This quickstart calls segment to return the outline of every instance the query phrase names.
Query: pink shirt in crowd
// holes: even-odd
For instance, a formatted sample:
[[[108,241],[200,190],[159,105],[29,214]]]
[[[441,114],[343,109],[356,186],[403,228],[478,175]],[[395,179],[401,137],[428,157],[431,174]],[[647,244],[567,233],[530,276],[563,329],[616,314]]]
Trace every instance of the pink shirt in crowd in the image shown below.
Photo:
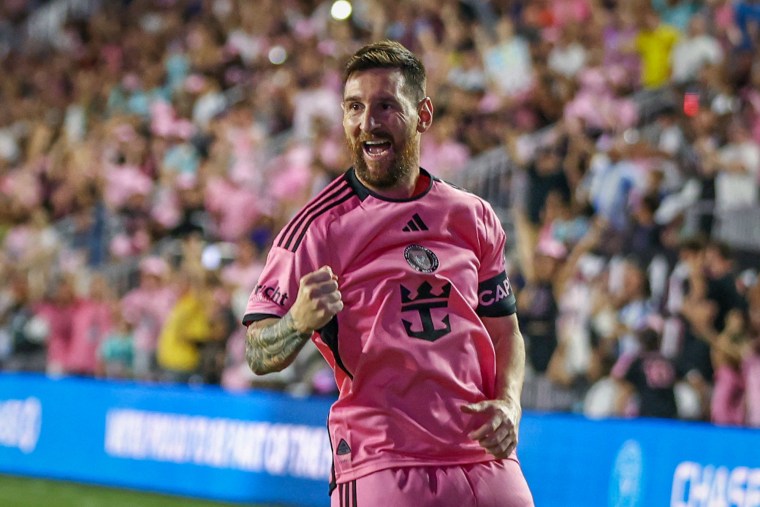
[[[36,310],[36,315],[41,318],[47,323],[49,329],[48,338],[48,356],[47,361],[49,369],[56,373],[94,374],[97,366],[97,350],[102,340],[110,330],[111,324],[110,309],[106,303],[83,300],[78,300],[69,305],[63,306],[45,302],[39,305]]]
[[[233,182],[225,178],[214,177],[209,180],[205,192],[205,208],[215,216],[218,227],[217,234],[223,241],[236,241],[250,229],[262,212],[261,203],[258,195],[250,188]]]
[[[744,380],[741,372],[727,365],[721,365],[714,371],[714,386],[711,401],[711,421],[716,424],[725,425],[743,425],[745,420],[746,415],[744,395]]]
[[[67,361],[71,342],[71,338],[74,304],[63,306],[48,302],[45,302],[38,305],[35,310],[35,315],[45,321],[48,327],[47,342],[47,361],[48,369],[57,373],[63,373]]]
[[[760,428],[760,350],[756,349],[744,359],[743,366],[743,372],[745,387],[746,419],[746,425],[751,427]]]
[[[98,361],[98,349],[101,343],[109,333],[112,327],[111,308],[108,303],[88,300],[80,300],[77,305],[72,317],[71,336],[65,368],[67,372],[88,375],[92,375],[96,372]]]
[[[176,291],[171,287],[148,288],[142,287],[137,287],[128,292],[121,300],[121,307],[125,320],[133,325],[134,345],[136,349],[146,351],[154,351],[157,345],[158,337],[164,322],[174,306],[177,299]]]

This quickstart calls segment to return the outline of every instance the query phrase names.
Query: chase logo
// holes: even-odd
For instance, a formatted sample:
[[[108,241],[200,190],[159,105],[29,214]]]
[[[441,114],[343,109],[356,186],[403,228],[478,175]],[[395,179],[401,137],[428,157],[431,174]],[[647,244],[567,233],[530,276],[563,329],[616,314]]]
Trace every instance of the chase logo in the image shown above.
[[[625,441],[616,456],[610,480],[608,506],[613,507],[638,507],[642,488],[643,466],[642,451],[639,443],[634,440]]]
[[[729,467],[722,465],[705,464],[689,461],[685,461],[678,464],[674,472],[671,495],[670,507],[760,507],[760,468],[753,468],[746,466]]]
[[[257,299],[262,300],[270,301],[281,306],[285,306],[288,296],[287,292],[281,292],[279,286],[274,287],[263,284],[257,284],[254,290],[254,294]]]

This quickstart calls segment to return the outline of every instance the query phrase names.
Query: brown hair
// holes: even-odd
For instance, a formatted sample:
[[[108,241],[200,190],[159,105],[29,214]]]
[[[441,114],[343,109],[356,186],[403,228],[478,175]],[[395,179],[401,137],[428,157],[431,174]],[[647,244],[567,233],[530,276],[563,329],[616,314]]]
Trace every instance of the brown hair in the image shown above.
[[[378,68],[399,69],[404,77],[404,89],[415,102],[422,100],[425,96],[426,78],[426,71],[424,65],[419,58],[403,45],[395,41],[384,40],[366,45],[349,58],[344,71],[344,84],[353,73]]]

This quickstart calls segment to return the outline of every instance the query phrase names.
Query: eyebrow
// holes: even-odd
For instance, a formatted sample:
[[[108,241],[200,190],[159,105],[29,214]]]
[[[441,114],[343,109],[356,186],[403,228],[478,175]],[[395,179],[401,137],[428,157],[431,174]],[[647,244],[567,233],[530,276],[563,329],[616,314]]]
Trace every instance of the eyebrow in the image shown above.
[[[384,101],[388,102],[400,103],[397,97],[393,95],[387,94],[389,95],[384,95],[374,98],[375,101]],[[362,98],[357,95],[353,95],[345,97],[341,100],[345,103],[348,102],[362,102]]]

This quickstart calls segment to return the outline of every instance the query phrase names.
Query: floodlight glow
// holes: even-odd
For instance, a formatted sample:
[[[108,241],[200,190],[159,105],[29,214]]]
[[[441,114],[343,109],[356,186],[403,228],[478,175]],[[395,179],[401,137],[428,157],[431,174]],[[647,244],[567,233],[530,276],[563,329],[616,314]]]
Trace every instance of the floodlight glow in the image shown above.
[[[350,2],[346,0],[337,0],[332,4],[331,11],[331,15],[334,19],[339,20],[345,20],[351,15],[352,11],[352,6]]]
[[[280,65],[286,61],[288,55],[286,49],[279,45],[276,45],[271,48],[268,53],[268,57],[270,62],[275,65]]]

